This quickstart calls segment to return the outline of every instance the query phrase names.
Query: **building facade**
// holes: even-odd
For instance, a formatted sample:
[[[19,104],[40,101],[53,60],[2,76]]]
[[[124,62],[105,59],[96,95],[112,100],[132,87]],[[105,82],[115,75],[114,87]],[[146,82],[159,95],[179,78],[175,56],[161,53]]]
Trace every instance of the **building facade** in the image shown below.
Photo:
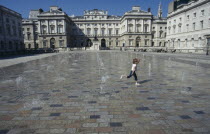
[[[207,48],[209,47],[210,37],[209,38],[210,32],[210,1],[208,0],[175,0],[169,4],[168,17],[167,22],[167,26],[168,28],[166,42],[167,40],[167,48],[172,50],[176,48],[176,51],[185,52],[196,52],[203,53],[207,52]]]
[[[24,43],[21,27],[22,29],[22,18],[21,14],[18,13],[12,10],[0,5],[0,52],[2,55],[11,53],[15,53],[20,52],[24,50],[24,46],[23,41]]]
[[[83,16],[69,16],[64,12],[56,6],[52,6],[49,11],[45,12],[42,10],[31,10],[30,14],[28,19],[23,19],[23,31],[26,49],[48,48],[57,49],[65,49],[74,47],[79,48],[91,48],[95,39],[99,42],[98,44],[100,48],[119,49],[122,47],[127,47],[128,49],[143,48],[147,48],[164,47],[165,43],[165,36],[166,19],[162,17],[162,13],[161,6],[159,6],[158,16],[153,16],[149,9],[146,11],[141,10],[139,6],[134,6],[131,11],[126,12],[123,16],[108,15],[108,11],[100,10],[96,9],[90,10],[85,10]]]
[[[92,43],[95,37],[97,37],[100,43],[100,47],[107,47],[111,49],[117,49],[115,48],[125,47],[133,49],[136,48],[145,48],[164,47],[165,43],[166,23],[166,19],[162,17],[162,13],[161,6],[159,6],[158,17],[153,16],[149,9],[146,11],[141,10],[139,6],[134,6],[131,11],[126,12],[123,16],[119,16],[109,15],[107,11],[100,10],[96,9],[92,10],[84,11],[84,16],[79,16],[71,17],[74,24],[73,28],[74,42],[74,46],[91,46]],[[161,30],[161,37],[159,34]]]
[[[71,36],[70,34],[72,30],[71,29],[72,22],[69,16],[59,8],[56,6],[51,6],[49,11],[45,12],[41,9],[37,10],[31,10],[28,19],[23,19],[23,26],[24,42],[26,46],[26,49],[49,49],[47,48],[56,49],[67,49],[72,44],[71,41]]]

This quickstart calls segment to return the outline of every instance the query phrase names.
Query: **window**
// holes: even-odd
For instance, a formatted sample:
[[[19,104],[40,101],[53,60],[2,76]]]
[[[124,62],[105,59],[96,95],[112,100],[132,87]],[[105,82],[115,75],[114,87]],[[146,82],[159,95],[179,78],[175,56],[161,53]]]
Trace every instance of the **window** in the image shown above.
[[[193,30],[195,30],[195,28],[196,24],[194,22],[193,24]]]
[[[187,32],[189,32],[189,24],[186,25]]]
[[[94,30],[94,35],[98,35],[97,34],[98,29],[96,27]]]
[[[59,46],[62,47],[64,46],[64,41],[63,40],[59,40]]]
[[[139,24],[137,24],[137,32],[141,32],[141,25]],[[155,28],[155,27],[154,26],[154,28]]]
[[[194,18],[196,18],[196,13],[193,14]]]
[[[45,41],[43,41],[43,47],[46,48],[47,46],[47,42]]]
[[[112,29],[109,29],[109,35],[113,34],[112,33]]]
[[[51,33],[55,33],[55,26],[53,25],[50,26]]]
[[[176,20],[174,20],[174,24],[176,24]]]
[[[16,37],[17,34],[17,31],[15,26],[13,26],[13,33]]]
[[[149,45],[148,44],[148,40],[145,40],[145,46]]]
[[[87,30],[87,35],[90,35],[91,33],[91,29],[89,27]]]
[[[129,40],[129,46],[132,46],[133,44],[133,40]]]
[[[192,45],[191,43],[192,47],[194,47],[194,39],[193,37],[191,41]]]
[[[116,35],[120,34],[119,33],[118,30],[119,32],[118,28],[116,31]]]
[[[201,10],[201,16],[202,16],[206,15],[204,14],[204,10]]]
[[[201,30],[202,29],[204,28],[203,21],[200,21]]]
[[[148,24],[144,25],[145,29],[145,32],[148,32],[148,25],[146,25]]]
[[[162,27],[159,28],[162,29]]]
[[[105,29],[103,27],[102,32],[103,37],[105,33]]]
[[[162,36],[163,31],[160,31],[159,34],[160,39]]]
[[[188,21],[190,16],[188,15],[187,15],[187,19]]]
[[[58,33],[63,33],[63,25],[58,25]]]
[[[27,33],[27,39],[30,40],[31,40],[31,33]]]
[[[161,47],[162,43],[160,41],[159,43],[159,47]]]
[[[179,34],[181,31],[181,25],[179,25],[178,30]]]
[[[179,18],[180,22],[182,22],[182,18],[181,17]]]
[[[30,31],[30,28],[27,28],[27,31]]]
[[[10,25],[7,24],[6,28],[7,26],[7,31],[8,35],[11,35],[11,30]]]
[[[44,25],[42,25],[42,33],[45,34],[47,33],[47,27]]]

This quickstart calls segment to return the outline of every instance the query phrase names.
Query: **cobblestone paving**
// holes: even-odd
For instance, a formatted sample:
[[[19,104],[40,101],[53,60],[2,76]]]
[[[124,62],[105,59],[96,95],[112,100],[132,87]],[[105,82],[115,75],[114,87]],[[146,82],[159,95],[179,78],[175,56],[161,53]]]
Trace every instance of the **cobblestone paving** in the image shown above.
[[[185,55],[177,57],[172,55],[161,55],[141,53],[119,52],[112,52],[107,51],[103,52],[76,52],[61,54],[43,59],[20,64],[0,69],[0,134],[52,134],[56,133],[69,134],[183,134],[187,133],[196,134],[200,133],[205,134],[210,134],[210,71],[208,62],[204,63],[203,60],[210,60],[200,57],[197,61],[193,56],[187,57],[191,62],[187,61]],[[137,75],[139,79],[140,86],[136,86],[133,78],[120,80],[120,74],[128,74],[130,70],[132,58],[137,57],[141,59],[138,69]],[[202,59],[202,65],[197,63]]]

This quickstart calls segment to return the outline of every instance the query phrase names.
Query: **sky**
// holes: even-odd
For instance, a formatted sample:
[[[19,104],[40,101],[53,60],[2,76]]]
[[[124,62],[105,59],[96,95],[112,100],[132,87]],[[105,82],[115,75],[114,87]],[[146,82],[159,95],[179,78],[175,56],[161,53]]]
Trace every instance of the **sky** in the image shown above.
[[[163,16],[166,17],[167,15],[168,8],[168,4],[174,0],[0,0],[0,4],[21,14],[23,18],[28,18],[29,12],[30,10],[34,10],[42,8],[45,11],[49,11],[49,7],[52,6],[57,6],[59,7],[70,16],[73,15],[78,16],[82,16],[84,12],[84,10],[90,10],[94,9],[107,10],[109,15],[116,15],[121,16],[126,12],[131,10],[133,5],[134,6],[140,6],[142,10],[147,11],[148,8],[151,8],[153,15],[157,16],[158,6],[161,1],[161,3],[163,12]]]

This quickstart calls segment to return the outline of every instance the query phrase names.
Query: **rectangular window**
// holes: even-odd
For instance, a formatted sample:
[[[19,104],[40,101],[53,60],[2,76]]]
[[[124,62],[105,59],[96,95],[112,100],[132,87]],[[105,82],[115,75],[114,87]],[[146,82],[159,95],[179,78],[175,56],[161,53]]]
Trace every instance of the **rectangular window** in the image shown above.
[[[109,29],[109,35],[113,34],[112,33],[112,29]]]
[[[47,46],[47,42],[45,41],[43,41],[43,47],[46,48]]]
[[[149,45],[148,44],[148,41],[146,39],[145,41],[145,46]]]
[[[90,35],[91,33],[91,29],[88,28],[87,31],[87,35]]]
[[[116,35],[118,35],[119,34],[117,29],[116,31]]]
[[[187,32],[189,32],[189,24],[186,25]]]
[[[187,15],[187,20],[189,20],[189,15]]]
[[[94,29],[94,35],[98,35],[97,34],[98,29]]]
[[[102,35],[106,34],[105,33],[105,29],[102,29]]]
[[[194,18],[196,18],[196,13],[192,14],[194,15]]]
[[[62,47],[64,46],[64,41],[63,40],[59,40],[59,46]]]
[[[201,10],[201,16],[204,16],[205,15],[204,11],[206,10]]]
[[[204,26],[203,21],[200,21],[201,30],[202,28],[203,30]]]
[[[196,24],[194,22],[193,24],[193,30],[195,30],[195,28]]]

